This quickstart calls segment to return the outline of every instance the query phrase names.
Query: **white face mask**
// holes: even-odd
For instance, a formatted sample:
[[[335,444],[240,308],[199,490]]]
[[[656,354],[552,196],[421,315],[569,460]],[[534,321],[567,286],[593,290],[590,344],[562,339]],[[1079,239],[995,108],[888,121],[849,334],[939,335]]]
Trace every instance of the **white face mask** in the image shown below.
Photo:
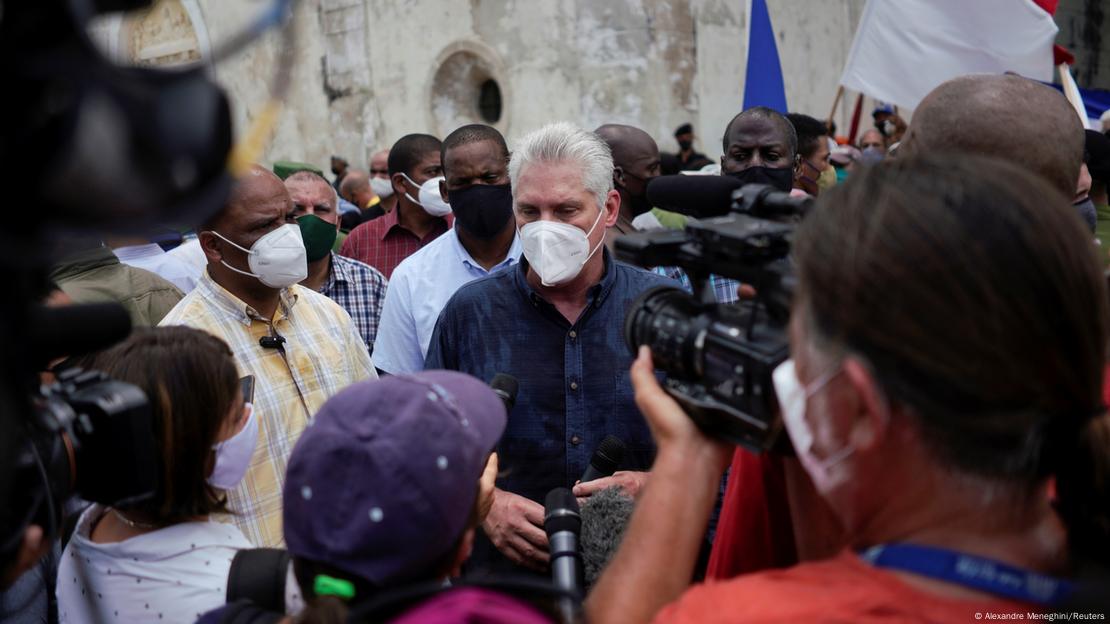
[[[832,468],[851,455],[856,449],[849,444],[823,460],[813,456],[814,435],[806,419],[806,403],[839,373],[839,368],[821,376],[807,387],[802,386],[797,376],[794,360],[788,359],[776,368],[773,374],[773,382],[779,403],[784,425],[800,462],[811,478],[818,493],[825,496],[834,490],[846,480],[847,474],[839,470],[837,475],[833,475]]]
[[[417,185],[413,180],[403,173],[401,174],[409,183],[419,188],[418,196],[420,200],[415,199],[406,192],[405,196],[411,201],[420,205],[430,216],[441,217],[451,213],[451,209],[450,205],[443,201],[439,191],[439,185],[440,181],[445,180],[443,176],[432,178],[426,181],[421,185]]]
[[[393,195],[394,191],[390,178],[379,178],[375,177],[370,179],[370,185],[373,192],[380,198],[385,199]]]
[[[285,224],[259,238],[249,250],[229,240],[217,232],[211,232],[226,242],[248,254],[248,265],[252,272],[237,269],[221,259],[221,264],[233,271],[256,278],[265,285],[274,288],[286,288],[307,278],[307,258],[300,227],[295,224]]]
[[[227,490],[234,488],[241,482],[249,467],[259,434],[259,426],[252,405],[248,403],[245,408],[249,410],[246,424],[242,429],[231,437],[214,445],[213,448],[216,452],[216,462],[212,473],[207,480],[209,484],[218,489]]]
[[[602,240],[591,251],[588,238],[596,227],[604,213],[603,208],[588,232],[584,232],[578,227],[565,223],[554,221],[535,221],[524,225],[518,230],[524,254],[531,268],[536,272],[544,286],[551,287],[566,283],[577,277],[584,265],[602,245]]]

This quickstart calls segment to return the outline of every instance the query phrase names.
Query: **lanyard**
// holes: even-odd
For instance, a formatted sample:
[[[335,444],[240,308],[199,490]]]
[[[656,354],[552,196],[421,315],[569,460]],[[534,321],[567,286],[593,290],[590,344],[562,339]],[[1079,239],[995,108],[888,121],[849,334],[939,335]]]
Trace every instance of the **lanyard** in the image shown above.
[[[946,549],[899,543],[874,546],[862,552],[861,558],[876,567],[900,570],[952,583],[1017,601],[1042,605],[1056,604],[1068,596],[1074,588],[1071,582],[989,559]]]

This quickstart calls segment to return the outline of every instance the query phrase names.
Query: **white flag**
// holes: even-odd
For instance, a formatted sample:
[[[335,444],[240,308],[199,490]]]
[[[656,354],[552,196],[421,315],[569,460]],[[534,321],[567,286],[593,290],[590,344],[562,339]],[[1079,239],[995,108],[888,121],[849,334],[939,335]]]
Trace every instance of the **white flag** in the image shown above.
[[[968,74],[1013,72],[1032,79],[1050,82],[1053,68],[1053,45],[1057,29],[1052,16],[1030,0],[868,0],[857,31],[841,81],[844,86],[883,101],[914,109],[928,92],[949,79]]]

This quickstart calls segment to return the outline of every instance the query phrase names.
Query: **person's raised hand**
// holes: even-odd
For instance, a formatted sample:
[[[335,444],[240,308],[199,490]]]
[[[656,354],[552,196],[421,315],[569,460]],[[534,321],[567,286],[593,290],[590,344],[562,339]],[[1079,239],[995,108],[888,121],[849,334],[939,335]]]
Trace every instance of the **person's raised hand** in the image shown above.
[[[732,457],[733,445],[709,437],[685,414],[678,403],[662,389],[654,374],[650,349],[646,346],[641,346],[631,369],[631,379],[635,394],[635,402],[649,424],[660,455],[665,452],[700,458],[711,461],[723,471]]]
[[[494,489],[491,509],[482,524],[482,528],[498,550],[514,563],[539,571],[545,570],[549,561],[547,536],[543,529],[544,509],[539,503],[518,495],[499,489]]]
[[[628,471],[617,471],[612,476],[600,478],[585,483],[577,482],[573,488],[573,493],[578,499],[580,505],[585,503],[589,496],[612,487],[620,487],[624,494],[630,497],[635,498],[647,482],[650,475],[650,472]]]

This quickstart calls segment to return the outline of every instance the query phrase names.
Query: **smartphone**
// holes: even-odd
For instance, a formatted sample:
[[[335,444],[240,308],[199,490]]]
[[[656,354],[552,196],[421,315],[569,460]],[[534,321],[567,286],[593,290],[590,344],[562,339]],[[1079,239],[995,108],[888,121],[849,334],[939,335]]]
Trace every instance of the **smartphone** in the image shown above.
[[[253,403],[253,399],[255,384],[255,377],[252,375],[247,375],[240,379],[242,393],[245,403]]]

